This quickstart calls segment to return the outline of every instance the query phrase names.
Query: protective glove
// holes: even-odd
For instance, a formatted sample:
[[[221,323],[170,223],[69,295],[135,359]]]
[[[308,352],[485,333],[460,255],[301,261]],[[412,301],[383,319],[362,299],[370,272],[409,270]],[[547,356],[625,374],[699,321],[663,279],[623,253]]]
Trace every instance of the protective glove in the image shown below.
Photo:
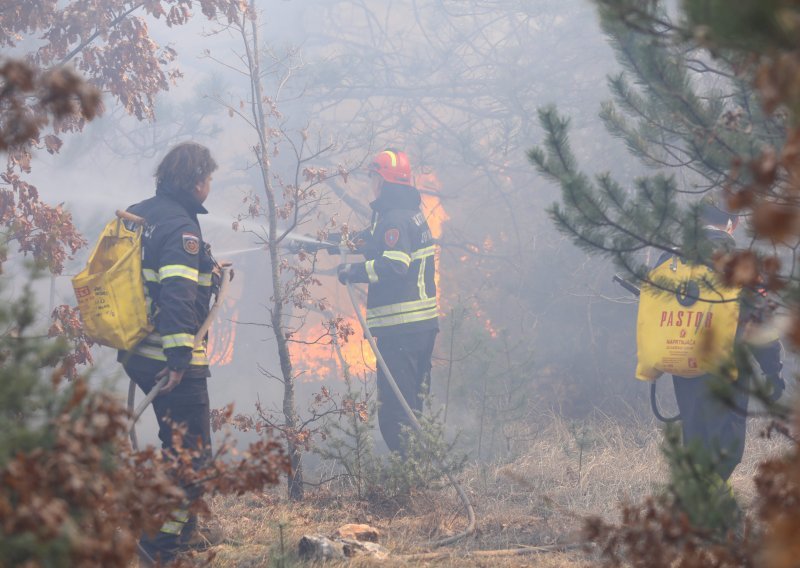
[[[340,283],[344,285],[349,282],[351,265],[349,263],[345,264],[340,264],[337,269],[337,276]]]
[[[167,367],[160,371],[155,377],[157,382],[167,375],[169,377],[167,381],[159,392],[158,396],[169,393],[181,383],[185,370],[186,369],[171,369]]]
[[[778,401],[781,397],[785,389],[786,385],[784,379],[779,375],[769,375],[765,378],[767,379],[767,384],[771,387],[771,391],[768,398],[769,402],[774,402]]]

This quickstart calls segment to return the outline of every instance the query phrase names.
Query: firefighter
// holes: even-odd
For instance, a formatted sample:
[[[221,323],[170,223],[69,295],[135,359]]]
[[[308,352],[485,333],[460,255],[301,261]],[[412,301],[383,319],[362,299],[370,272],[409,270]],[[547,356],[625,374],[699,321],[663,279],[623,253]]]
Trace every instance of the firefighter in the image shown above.
[[[413,184],[409,159],[405,153],[394,149],[387,149],[376,155],[368,167],[371,185],[375,200],[370,203],[373,214],[370,228],[358,234],[356,240],[364,240],[357,250],[365,256],[366,261],[338,265],[338,278],[341,283],[368,283],[366,322],[376,340],[378,348],[406,401],[416,413],[422,410],[423,397],[430,385],[431,358],[438,329],[438,312],[436,286],[435,248],[429,227],[420,209],[421,196]],[[410,422],[389,384],[383,370],[378,365],[377,384],[379,406],[378,421],[382,436],[391,451],[405,455]]]
[[[746,431],[746,416],[750,387],[748,373],[740,372],[729,400],[722,401],[714,386],[717,378],[709,374],[691,378],[673,375],[673,385],[681,420],[683,446],[699,448],[708,456],[715,473],[726,482],[743,457]],[[719,208],[711,201],[706,200],[701,206],[699,219],[703,225],[704,238],[700,245],[701,254],[710,265],[712,256],[716,253],[733,251],[735,247],[733,233],[737,223],[737,217]],[[784,392],[785,383],[782,377],[782,346],[777,338],[762,344],[746,344],[748,349],[766,377],[772,401],[777,401]],[[761,307],[756,303],[764,299],[746,297],[740,301],[740,313],[736,336],[741,340],[756,311]],[[670,254],[664,254],[659,263],[668,261]]]
[[[209,246],[204,243],[197,216],[208,212],[202,205],[210,193],[212,175],[218,166],[207,148],[195,143],[184,143],[171,148],[156,169],[156,191],[154,196],[130,207],[128,211],[145,219],[142,241],[142,265],[148,311],[156,329],[130,351],[120,351],[118,357],[127,375],[147,394],[163,376],[169,380],[152,402],[159,428],[158,436],[166,452],[173,448],[172,427],[179,425],[186,429],[183,446],[199,453],[194,465],[199,468],[211,455],[211,443],[207,379],[210,375],[205,340],[195,346],[195,336],[208,314],[212,295],[219,283],[218,266],[211,255]],[[155,561],[168,562],[197,539],[197,517],[185,508],[176,511],[156,535],[144,535],[140,542],[140,553],[145,564]],[[198,489],[187,490],[188,502],[199,497]]]

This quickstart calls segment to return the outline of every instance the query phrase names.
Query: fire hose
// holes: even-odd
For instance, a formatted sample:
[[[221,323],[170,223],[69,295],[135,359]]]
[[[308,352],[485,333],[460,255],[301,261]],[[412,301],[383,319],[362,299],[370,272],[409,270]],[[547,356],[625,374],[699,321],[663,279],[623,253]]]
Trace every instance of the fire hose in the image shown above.
[[[652,411],[655,417],[660,421],[664,423],[671,423],[681,420],[680,412],[673,417],[665,417],[661,412],[658,405],[656,388],[657,390],[657,380],[650,381],[650,402]],[[641,289],[631,282],[626,280],[619,274],[615,274],[612,279],[612,281],[618,284],[638,298],[641,293]]]
[[[138,444],[135,427],[137,421],[167,383],[169,378],[168,373],[155,384],[142,402],[134,409],[136,386],[131,379],[128,395],[128,408],[132,415],[129,433],[133,449],[138,451]],[[195,336],[194,347],[200,346],[227,295],[231,278],[231,266],[228,262],[220,266],[221,272],[221,282],[214,303],[209,311],[208,315]]]
[[[423,430],[416,416],[398,386],[389,368],[379,350],[376,342],[368,327],[355,296],[352,283],[347,282],[347,291],[354,310],[367,340],[375,355],[378,364],[383,371],[392,390],[402,407],[416,433],[421,436],[420,441],[423,447],[436,460],[436,465],[446,476],[450,484],[455,490],[466,511],[468,522],[466,529],[452,536],[430,543],[430,547],[440,547],[452,544],[475,533],[476,527],[476,516],[472,505],[465,491],[456,478],[427,447],[424,441]],[[343,246],[340,250],[343,264],[347,264],[347,248]]]

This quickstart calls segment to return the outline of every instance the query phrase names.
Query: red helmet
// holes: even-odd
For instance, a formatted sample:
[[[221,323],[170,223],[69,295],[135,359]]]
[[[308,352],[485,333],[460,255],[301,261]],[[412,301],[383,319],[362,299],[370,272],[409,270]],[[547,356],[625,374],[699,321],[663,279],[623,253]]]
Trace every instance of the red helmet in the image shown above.
[[[387,149],[376,155],[368,167],[369,172],[374,172],[381,176],[384,181],[394,184],[412,186],[412,179],[410,162],[407,155],[403,152],[392,149]]]

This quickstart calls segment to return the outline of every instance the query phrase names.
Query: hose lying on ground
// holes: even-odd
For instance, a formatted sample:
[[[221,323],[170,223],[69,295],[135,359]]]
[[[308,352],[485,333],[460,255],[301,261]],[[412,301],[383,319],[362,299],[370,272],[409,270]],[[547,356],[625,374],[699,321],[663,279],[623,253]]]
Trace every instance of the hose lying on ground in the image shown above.
[[[423,435],[422,427],[404,397],[377,346],[376,342],[369,329],[354,294],[353,285],[348,282],[347,287],[348,294],[357,317],[363,330],[365,336],[376,357],[378,363],[385,374],[391,388],[401,405],[413,428],[418,434]],[[430,543],[431,547],[439,547],[452,544],[474,533],[476,528],[476,516],[472,505],[464,489],[451,473],[445,468],[441,462],[425,445],[423,436],[420,441],[424,447],[436,461],[436,465],[446,476],[450,484],[455,490],[466,511],[468,522],[466,529],[458,534]],[[347,263],[347,250],[342,247],[342,263]]]
[[[132,416],[129,434],[132,446],[135,451],[138,451],[138,444],[135,427],[137,421],[159,393],[169,379],[169,373],[158,381],[150,391],[142,402],[133,411],[135,399],[135,383],[131,380],[128,396],[128,406],[129,412],[132,412]],[[195,347],[201,344],[227,295],[231,276],[231,266],[228,264],[221,266],[221,278],[220,287],[213,305],[209,311],[208,315],[195,336]]]

